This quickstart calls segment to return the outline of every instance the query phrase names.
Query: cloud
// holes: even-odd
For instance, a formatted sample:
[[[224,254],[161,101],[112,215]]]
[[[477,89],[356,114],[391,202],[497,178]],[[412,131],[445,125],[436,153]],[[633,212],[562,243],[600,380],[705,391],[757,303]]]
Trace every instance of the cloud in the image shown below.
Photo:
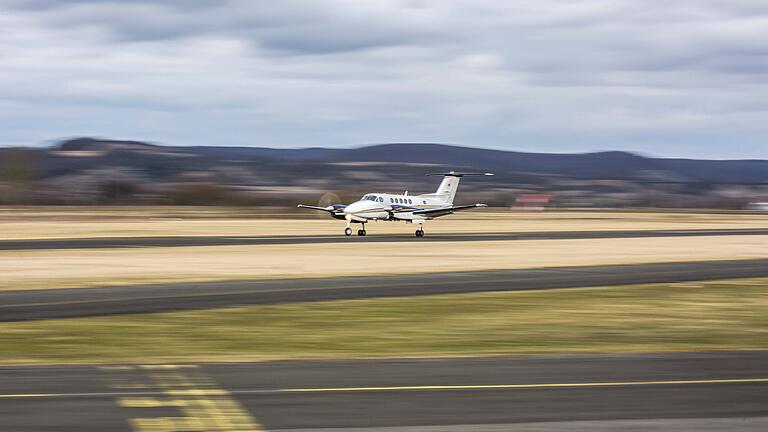
[[[524,150],[580,151],[613,148],[673,155],[767,157],[768,67],[768,7],[760,0],[681,0],[667,3],[636,0],[481,0],[470,2],[455,0],[339,0],[260,2],[245,0],[180,0],[150,1],[27,0],[6,2],[0,8],[0,101],[1,144],[27,144],[47,138],[84,134],[149,139],[176,144],[223,144],[297,146],[344,146],[391,141],[435,141]]]

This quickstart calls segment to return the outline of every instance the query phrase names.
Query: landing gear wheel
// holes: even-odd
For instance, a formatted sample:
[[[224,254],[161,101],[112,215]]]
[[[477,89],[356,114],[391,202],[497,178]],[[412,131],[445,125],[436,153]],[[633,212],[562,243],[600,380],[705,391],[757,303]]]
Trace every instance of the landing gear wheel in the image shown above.
[[[359,229],[357,233],[358,235],[359,236],[365,236],[366,234],[366,230],[362,229],[360,229],[360,231]]]
[[[345,230],[345,234],[346,236],[350,236],[352,233],[352,229],[350,228],[346,228]]]
[[[418,237],[423,237],[424,235],[424,231],[420,229],[418,230],[416,230],[415,235]]]

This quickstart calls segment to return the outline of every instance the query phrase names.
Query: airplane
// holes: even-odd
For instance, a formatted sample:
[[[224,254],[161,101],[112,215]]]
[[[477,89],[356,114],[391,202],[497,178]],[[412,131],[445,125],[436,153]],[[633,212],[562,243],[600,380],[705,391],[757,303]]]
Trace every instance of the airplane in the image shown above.
[[[324,207],[298,204],[298,208],[303,208],[328,212],[333,219],[347,220],[347,225],[344,232],[347,237],[352,234],[351,224],[356,223],[362,224],[362,228],[357,231],[357,236],[366,236],[365,224],[371,221],[403,221],[407,223],[418,223],[419,227],[415,232],[416,237],[424,237],[423,223],[428,220],[451,214],[457,211],[487,206],[486,204],[454,205],[453,201],[461,178],[467,176],[492,176],[492,173],[471,173],[450,171],[446,173],[431,173],[426,176],[442,176],[443,180],[434,193],[418,195],[408,195],[407,191],[403,194],[375,193],[367,193],[359,200],[348,205],[335,204]]]

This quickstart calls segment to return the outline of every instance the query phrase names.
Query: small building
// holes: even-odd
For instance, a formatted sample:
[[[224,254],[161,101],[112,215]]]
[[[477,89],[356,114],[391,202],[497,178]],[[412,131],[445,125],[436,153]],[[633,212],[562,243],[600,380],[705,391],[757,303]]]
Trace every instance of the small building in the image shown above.
[[[515,200],[512,206],[512,210],[543,210],[552,199],[554,195],[548,194],[520,194]]]

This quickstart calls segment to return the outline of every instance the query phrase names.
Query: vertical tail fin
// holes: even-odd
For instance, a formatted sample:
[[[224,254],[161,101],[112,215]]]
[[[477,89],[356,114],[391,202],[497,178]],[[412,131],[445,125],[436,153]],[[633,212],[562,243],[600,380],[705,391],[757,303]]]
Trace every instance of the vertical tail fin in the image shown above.
[[[446,175],[438,187],[435,193],[437,195],[448,203],[452,205],[460,181],[460,177]]]
[[[453,171],[446,173],[438,173],[428,174],[426,175],[442,176],[444,177],[437,189],[435,193],[439,198],[444,199],[447,203],[452,204],[458,188],[461,177],[472,175],[485,175],[489,176],[494,174],[488,173],[459,173]]]

